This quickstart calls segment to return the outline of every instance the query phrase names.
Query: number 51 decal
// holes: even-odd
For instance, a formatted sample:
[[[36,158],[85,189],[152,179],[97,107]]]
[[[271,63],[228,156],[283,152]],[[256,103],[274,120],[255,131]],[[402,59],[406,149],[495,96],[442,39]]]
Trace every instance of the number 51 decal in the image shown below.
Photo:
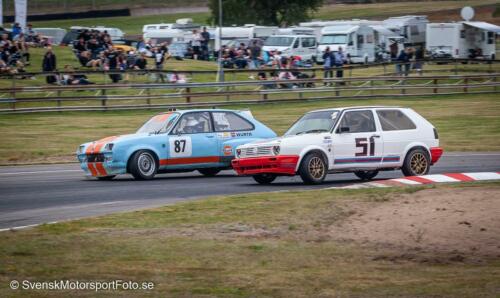
[[[368,156],[368,150],[370,156],[374,156],[375,154],[375,139],[373,136],[368,139],[366,138],[355,138],[356,148],[362,148],[362,152],[357,152],[356,151],[355,156]],[[369,144],[368,142],[369,139]]]

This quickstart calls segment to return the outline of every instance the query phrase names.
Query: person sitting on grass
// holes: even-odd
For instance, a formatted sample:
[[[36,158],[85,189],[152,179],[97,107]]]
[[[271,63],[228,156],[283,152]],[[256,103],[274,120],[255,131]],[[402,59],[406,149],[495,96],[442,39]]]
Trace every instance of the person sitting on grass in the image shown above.
[[[62,84],[67,85],[86,85],[93,84],[95,83],[89,81],[86,75],[76,74],[74,74],[74,70],[72,66],[68,65],[65,65],[64,69],[66,73],[63,75],[63,79]]]

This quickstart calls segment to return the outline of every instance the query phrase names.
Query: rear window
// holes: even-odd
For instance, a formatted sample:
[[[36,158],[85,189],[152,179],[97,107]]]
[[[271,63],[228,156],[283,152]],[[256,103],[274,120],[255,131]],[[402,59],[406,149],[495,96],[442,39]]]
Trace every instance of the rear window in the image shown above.
[[[406,130],[416,129],[416,125],[402,112],[399,110],[377,110],[377,114],[379,118],[381,125],[383,131]]]

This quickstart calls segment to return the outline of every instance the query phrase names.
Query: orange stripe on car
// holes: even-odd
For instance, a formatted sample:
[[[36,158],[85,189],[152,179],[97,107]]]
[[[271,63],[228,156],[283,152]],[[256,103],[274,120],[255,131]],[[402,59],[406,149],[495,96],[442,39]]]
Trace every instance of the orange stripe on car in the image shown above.
[[[163,122],[169,118],[169,117],[172,113],[170,111],[169,113],[161,114],[154,117],[154,120],[158,122]]]
[[[106,176],[108,175],[106,169],[104,167],[102,162],[97,162],[96,164],[95,162],[95,167],[100,177],[101,176]]]
[[[94,168],[94,163],[88,163],[87,165],[89,170],[91,173],[91,175],[95,177],[98,176],[98,173],[95,167]]]
[[[160,160],[160,165],[164,166],[167,165],[179,165],[186,164],[207,163],[215,163],[220,162],[220,157],[218,156],[209,156],[207,157],[198,157],[184,158],[164,159]]]
[[[99,153],[104,145],[118,138],[118,136],[110,136],[112,137],[107,137],[97,141],[95,144],[93,149],[91,153]]]

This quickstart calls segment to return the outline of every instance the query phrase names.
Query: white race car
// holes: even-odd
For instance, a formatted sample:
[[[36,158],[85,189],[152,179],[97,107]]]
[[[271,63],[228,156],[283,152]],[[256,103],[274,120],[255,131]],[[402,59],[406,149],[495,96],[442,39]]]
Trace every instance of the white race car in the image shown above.
[[[384,106],[374,107],[353,107],[318,110],[307,113],[298,120],[282,137],[253,142],[236,148],[236,158],[232,161],[232,165],[239,175],[251,175],[260,184],[270,184],[277,176],[284,175],[292,176],[298,174],[306,184],[320,184],[328,173],[351,172],[363,180],[369,180],[375,177],[380,171],[401,169],[405,176],[417,176],[427,174],[431,165],[436,164],[444,151],[439,146],[439,140],[437,132],[433,125],[413,110],[408,108]]]

